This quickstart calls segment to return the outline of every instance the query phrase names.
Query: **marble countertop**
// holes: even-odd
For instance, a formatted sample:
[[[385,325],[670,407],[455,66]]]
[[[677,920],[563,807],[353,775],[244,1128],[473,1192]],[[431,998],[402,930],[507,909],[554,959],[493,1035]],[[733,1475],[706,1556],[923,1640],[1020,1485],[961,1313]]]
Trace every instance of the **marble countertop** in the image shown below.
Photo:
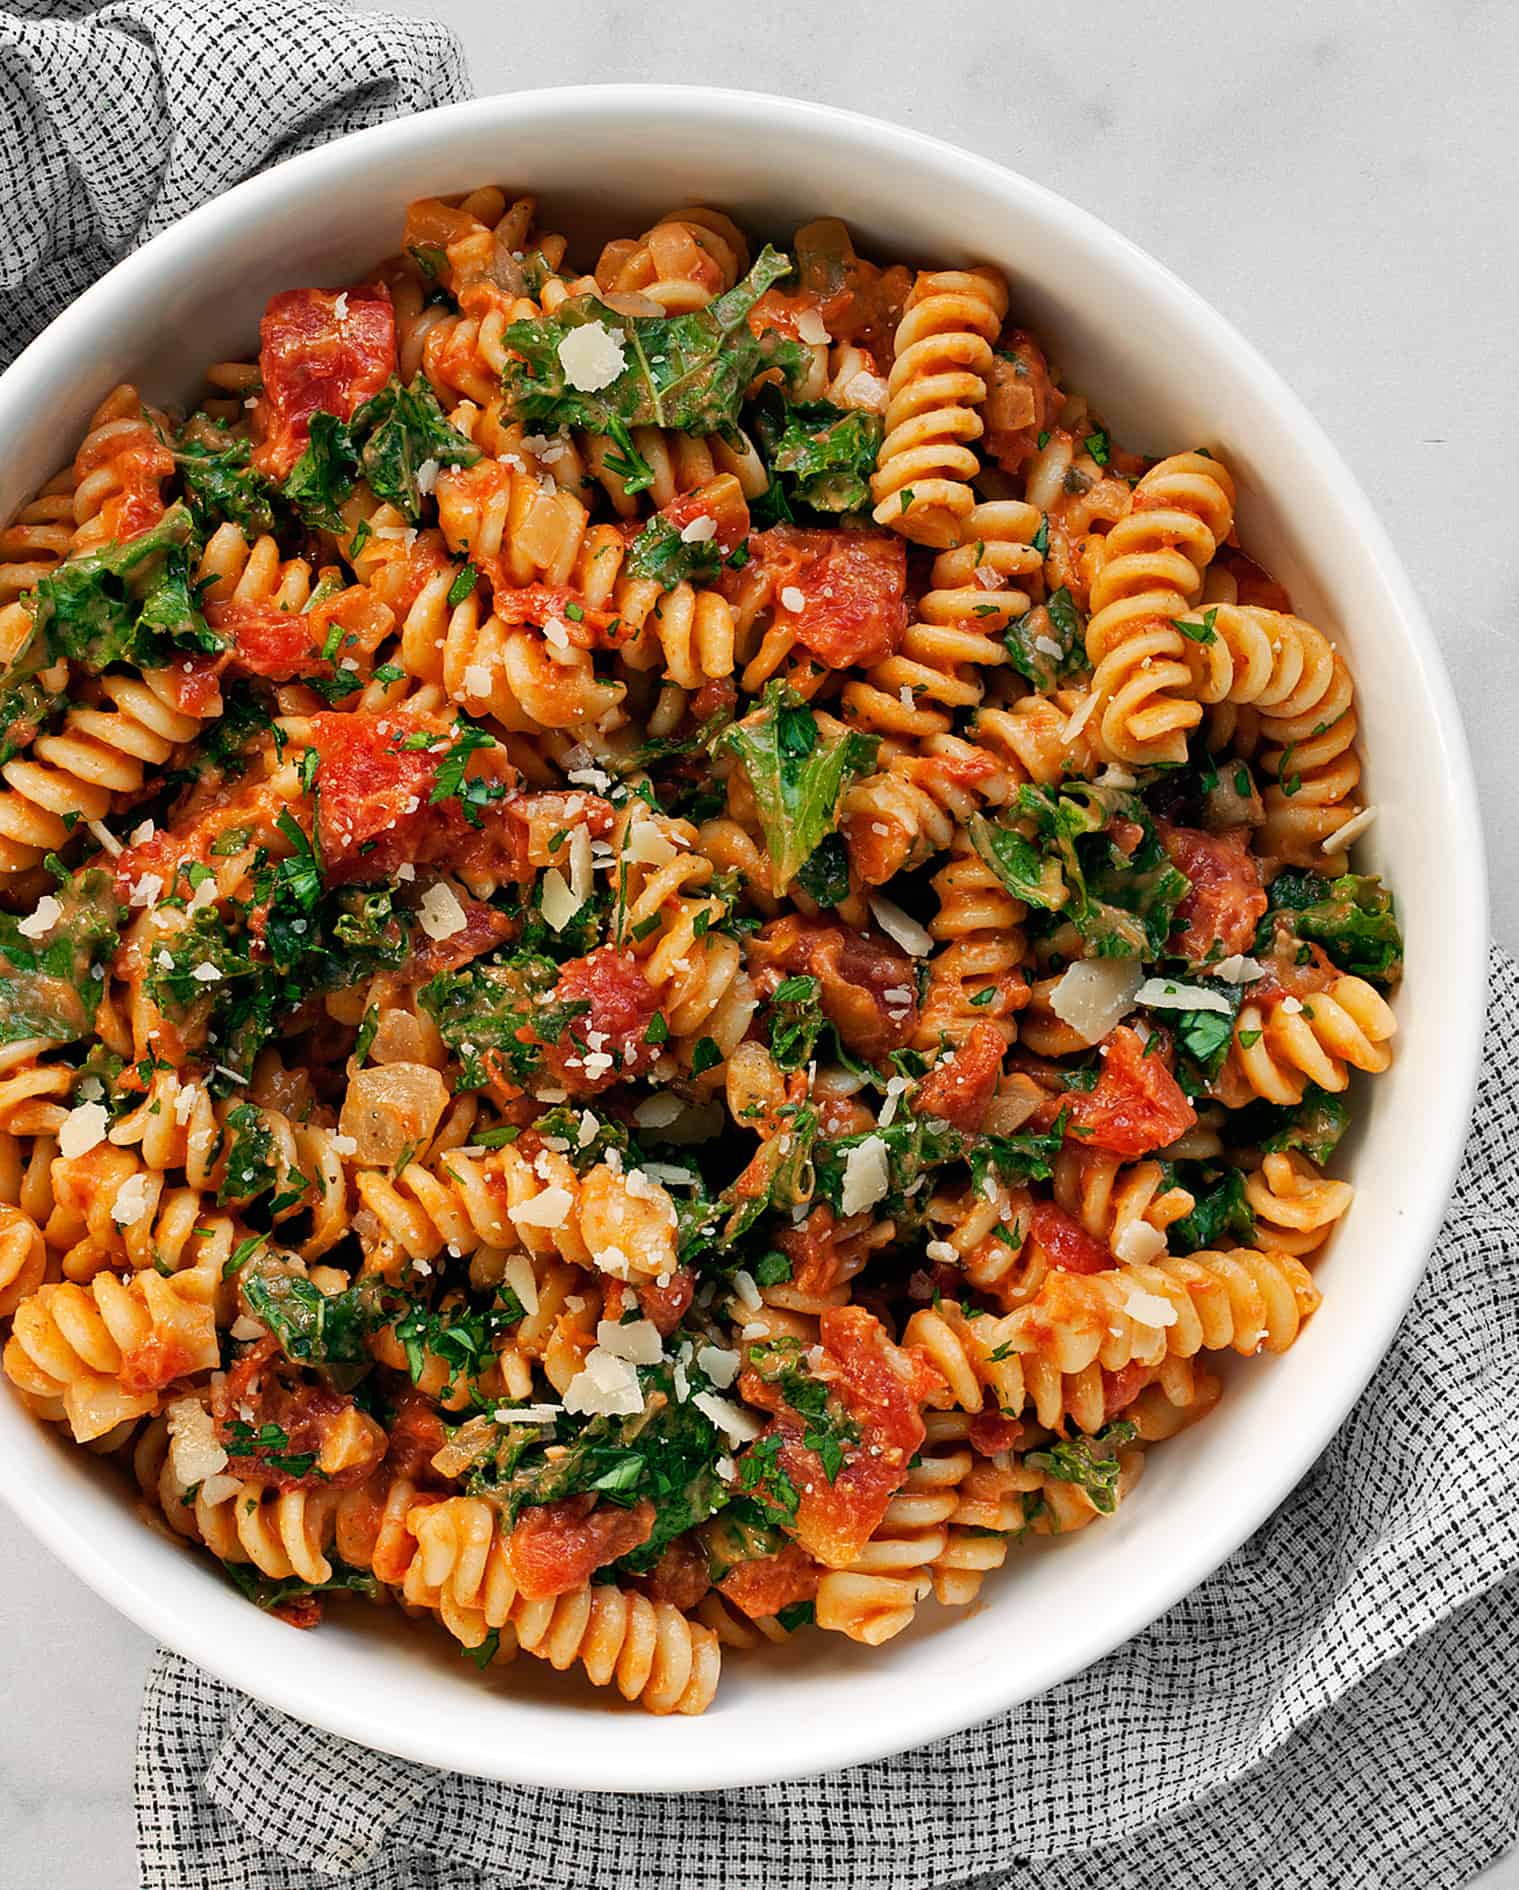
[[[617,79],[741,85],[856,108],[958,141],[1054,187],[1132,236],[1216,304],[1278,367],[1319,416],[1378,506],[1430,608],[1463,709],[1488,817],[1495,936],[1519,950],[1519,851],[1498,817],[1519,698],[1519,605],[1510,467],[1519,414],[1513,356],[1514,210],[1519,200],[1519,149],[1512,136],[1512,84],[1519,65],[1519,9],[1475,0],[1285,0],[1271,9],[1168,0],[1086,8],[1075,32],[1064,15],[981,0],[940,0],[930,15],[874,0],[728,10],[704,0],[665,0],[657,10],[625,0],[559,0],[549,9],[498,8],[488,0],[390,0],[393,9],[440,17],[464,38],[478,91]],[[6,1755],[0,1770],[1,1881],[17,1890],[128,1890],[135,1881],[131,1808],[132,1736],[151,1646],[0,1512],[0,1593],[7,1597],[0,1663]],[[1489,1890],[1519,1890],[1518,1854],[1482,1880]]]

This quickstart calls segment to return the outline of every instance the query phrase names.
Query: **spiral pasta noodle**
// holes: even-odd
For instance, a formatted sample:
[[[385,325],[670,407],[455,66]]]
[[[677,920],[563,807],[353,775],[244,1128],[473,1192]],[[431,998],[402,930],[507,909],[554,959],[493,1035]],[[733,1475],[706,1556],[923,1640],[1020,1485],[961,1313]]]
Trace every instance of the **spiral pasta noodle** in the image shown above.
[[[1021,1542],[1085,1530],[1129,1498],[1150,1451],[1208,1415],[1224,1393],[1215,1353],[1285,1352],[1320,1303],[1311,1272],[1354,1198],[1334,1151],[1392,1046],[1403,942],[1390,891],[1351,862],[1366,823],[1349,658],[1237,544],[1231,472],[1204,449],[1152,461],[1127,449],[1021,325],[1000,269],[875,263],[831,217],[804,224],[785,253],[714,209],[682,206],[592,252],[542,228],[533,194],[495,183],[411,204],[395,254],[349,286],[283,288],[182,419],[110,391],[71,461],[0,532],[0,1298],[4,1376],[29,1412],[131,1473],[148,1519],[293,1627],[364,1596],[443,1629],[484,1670],[528,1654],[659,1715],[706,1710],[725,1650],[817,1649],[815,1629],[881,1648],[920,1615],[972,1605]]]

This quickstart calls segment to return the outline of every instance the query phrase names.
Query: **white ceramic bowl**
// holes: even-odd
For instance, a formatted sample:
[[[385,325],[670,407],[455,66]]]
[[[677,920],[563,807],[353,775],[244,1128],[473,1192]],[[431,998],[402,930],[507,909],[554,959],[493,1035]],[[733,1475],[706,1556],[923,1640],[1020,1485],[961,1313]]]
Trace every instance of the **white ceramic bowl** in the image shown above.
[[[601,240],[688,200],[713,204],[784,242],[798,222],[825,212],[846,218],[865,252],[941,265],[987,259],[1008,272],[1015,307],[1126,441],[1157,454],[1207,441],[1239,480],[1242,542],[1290,586],[1299,610],[1344,640],[1359,684],[1370,793],[1381,809],[1365,853],[1400,893],[1408,942],[1395,1065],[1368,1096],[1348,1155],[1357,1201],[1319,1272],[1325,1302],[1291,1353],[1242,1368],[1210,1421],[1150,1455],[1144,1485],[1117,1518],[1066,1543],[1015,1554],[966,1616],[926,1606],[910,1633],[874,1651],[812,1634],[773,1657],[733,1658],[707,1717],[650,1721],[522,1658],[493,1684],[418,1629],[398,1636],[362,1608],[308,1636],[257,1613],[213,1571],[144,1527],[115,1481],[0,1395],[0,1489],[20,1517],[96,1590],[163,1642],[274,1706],[331,1731],[434,1765],[553,1786],[656,1791],[740,1785],[842,1766],[944,1735],[1059,1683],[1153,1621],[1239,1545],[1305,1473],[1371,1375],[1411,1297],[1441,1218],[1463,1138],[1479,1048],[1487,919],[1480,833],[1466,749],[1445,672],[1424,616],[1389,542],[1343,463],[1275,372],[1200,299],[1120,235],[1037,185],[951,147],[887,124],[793,101],[701,89],[612,86],[485,98],[347,138],[235,188],[135,254],[76,302],[0,380],[0,518],[68,458],[98,398],[128,377],[161,401],[193,395],[203,363],[249,352],[265,298],[288,285],[341,284],[396,248],[407,201],[498,180],[541,195],[547,227],[567,230],[588,264]]]

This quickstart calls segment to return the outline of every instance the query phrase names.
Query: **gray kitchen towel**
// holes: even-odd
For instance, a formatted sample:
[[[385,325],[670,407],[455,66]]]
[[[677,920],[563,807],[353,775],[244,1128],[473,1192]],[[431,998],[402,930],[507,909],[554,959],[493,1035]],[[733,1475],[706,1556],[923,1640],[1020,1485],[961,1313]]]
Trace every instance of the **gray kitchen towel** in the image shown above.
[[[469,96],[461,47],[437,23],[353,10],[338,0],[115,0],[104,7],[73,0],[0,0],[0,366],[6,365],[67,303],[132,248],[198,205],[266,166],[347,132]]]
[[[1481,1085],[1462,1171],[1431,1265],[1387,1358],[1349,1419],[1287,1502],[1221,1569],[1154,1626],[1077,1678],[987,1724],[899,1757],[799,1784],[690,1796],[630,1797],[517,1788],[434,1771],[335,1740],[245,1698],[171,1654],[161,1656],[148,1686],[136,1759],[139,1854],[144,1890],[557,1890],[680,1886],[680,1890],[903,1890],[974,1883],[1004,1890],[1432,1890],[1462,1884],[1519,1835],[1519,1099],[1519,968],[1495,950]]]

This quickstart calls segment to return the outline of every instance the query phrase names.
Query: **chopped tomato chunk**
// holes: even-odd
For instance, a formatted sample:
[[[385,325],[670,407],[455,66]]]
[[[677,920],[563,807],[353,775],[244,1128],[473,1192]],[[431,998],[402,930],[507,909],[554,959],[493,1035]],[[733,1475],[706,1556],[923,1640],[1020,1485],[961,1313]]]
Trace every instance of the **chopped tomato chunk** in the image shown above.
[[[653,1503],[644,1497],[628,1509],[599,1503],[588,1493],[525,1509],[512,1529],[508,1549],[513,1575],[523,1596],[529,1600],[547,1599],[583,1587],[594,1571],[639,1547],[652,1533],[656,1515]]]
[[[386,385],[397,365],[395,321],[388,291],[379,285],[356,285],[338,293],[311,288],[284,291],[270,300],[261,322],[260,368],[263,388],[253,415],[260,437],[252,458],[256,467],[274,480],[285,480],[308,443],[311,417],[319,409],[345,420]]]
[[[1188,879],[1191,887],[1176,909],[1170,946],[1197,966],[1248,951],[1268,905],[1256,860],[1249,850],[1247,833],[1237,830],[1216,834],[1160,822],[1159,835],[1172,862]]]
[[[999,1412],[981,1412],[972,1419],[968,1429],[969,1440],[974,1450],[984,1455],[993,1456],[1016,1448],[1022,1438],[1024,1426],[1021,1420],[1009,1417]]]
[[[1098,1083],[1091,1092],[1068,1092],[1060,1101],[1069,1113],[1066,1133],[1084,1146],[1105,1149],[1131,1160],[1173,1142],[1196,1122],[1196,1114],[1160,1053],[1145,1054],[1146,1047],[1131,1027],[1121,1025],[1108,1035]]]
[[[404,861],[418,864],[443,859],[460,864],[489,862],[509,873],[515,869],[519,830],[505,818],[505,800],[488,802],[477,812],[480,828],[469,823],[456,793],[431,801],[442,763],[457,739],[455,722],[438,714],[408,710],[372,714],[325,712],[311,717],[311,743],[319,757],[319,837],[326,875],[335,882],[388,877]],[[499,748],[486,748],[467,755],[465,778],[488,776],[509,787],[516,777]]]
[[[968,1134],[978,1129],[997,1088],[1005,1046],[1000,1033],[987,1022],[977,1022],[964,1044],[923,1079],[916,1092],[913,1105],[915,1114],[935,1117]]]
[[[663,1284],[656,1280],[640,1282],[637,1288],[637,1299],[641,1313],[653,1323],[662,1337],[668,1337],[678,1326],[694,1297],[695,1281],[693,1274],[687,1268],[677,1268]]]
[[[546,1045],[544,1061],[556,1081],[576,1098],[590,1097],[613,1085],[647,1073],[659,1056],[659,1047],[647,1042],[647,1033],[659,1004],[634,955],[607,944],[587,955],[565,963],[546,1004],[579,1004],[587,1006],[565,1024],[558,1037]]]
[[[647,1579],[647,1592],[651,1601],[667,1602],[685,1611],[694,1608],[710,1590],[711,1583],[707,1554],[698,1541],[688,1534],[677,1537],[667,1545]]]
[[[899,536],[781,525],[749,537],[750,560],[771,581],[775,621],[793,630],[799,643],[830,668],[878,664],[897,650],[907,629],[905,543]]]
[[[232,639],[231,660],[239,669],[276,681],[287,681],[313,672],[318,666],[309,617],[301,613],[286,611],[266,602],[230,600],[208,604],[205,613],[209,626]]]
[[[774,1616],[781,1608],[814,1598],[822,1571],[809,1555],[796,1542],[787,1542],[774,1554],[742,1562],[729,1569],[717,1585],[722,1594],[752,1620]]]
[[[836,921],[791,914],[766,924],[749,942],[750,971],[810,974],[820,981],[822,1009],[850,1049],[874,1061],[910,1041],[917,1018],[916,974],[913,960],[896,945],[875,934],[862,934]],[[775,975],[770,988],[782,981]]]
[[[583,648],[607,647],[607,632],[618,620],[617,612],[592,607],[571,589],[536,583],[520,586],[499,585],[494,593],[493,612],[500,622],[540,627],[552,620],[561,623],[571,643]]]
[[[1033,1207],[1031,1214],[1031,1235],[1044,1251],[1051,1266],[1058,1269],[1084,1274],[1106,1271],[1115,1265],[1114,1257],[1106,1244],[1087,1233],[1067,1212],[1052,1201],[1038,1201]]]
[[[821,1356],[812,1373],[826,1384],[854,1436],[843,1447],[843,1461],[831,1480],[820,1455],[803,1441],[811,1426],[782,1400],[765,1434],[779,1436],[778,1464],[797,1493],[795,1538],[812,1557],[831,1568],[847,1567],[856,1559],[882,1519],[892,1496],[901,1486],[926,1433],[921,1410],[927,1398],[942,1387],[942,1378],[919,1349],[896,1346],[878,1319],[860,1305],[825,1310],[820,1319]],[[744,1373],[744,1395],[755,1403],[750,1394],[756,1374]]]

